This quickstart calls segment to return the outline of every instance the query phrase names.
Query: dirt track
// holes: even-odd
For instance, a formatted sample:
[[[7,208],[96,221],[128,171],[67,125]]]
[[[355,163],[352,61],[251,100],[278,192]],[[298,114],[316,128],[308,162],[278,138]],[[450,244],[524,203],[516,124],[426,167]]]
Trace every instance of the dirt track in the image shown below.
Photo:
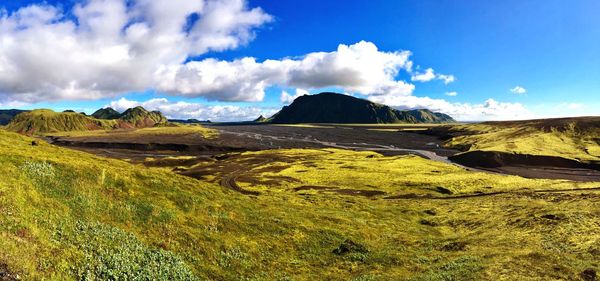
[[[254,191],[245,190],[240,187],[239,186],[236,181],[238,177],[242,175],[255,167],[261,166],[271,161],[267,160],[257,164],[239,169],[236,170],[222,177],[220,184],[222,186],[233,190],[246,195],[252,195],[256,196],[260,195],[260,192]]]

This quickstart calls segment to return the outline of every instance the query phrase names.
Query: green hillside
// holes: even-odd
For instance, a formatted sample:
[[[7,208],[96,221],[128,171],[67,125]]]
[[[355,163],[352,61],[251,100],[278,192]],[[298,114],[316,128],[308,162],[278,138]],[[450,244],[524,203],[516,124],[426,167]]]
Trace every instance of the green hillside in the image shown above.
[[[245,181],[259,180],[260,196],[246,196],[212,183],[178,175],[164,168],[149,168],[50,145],[43,142],[32,147],[32,138],[0,130],[0,249],[0,276],[10,278],[17,276],[24,280],[395,280],[514,280],[526,273],[535,280],[572,279],[595,262],[600,246],[598,239],[598,200],[563,200],[557,194],[548,201],[529,197],[543,195],[516,193],[499,197],[473,197],[466,205],[464,199],[444,200],[423,200],[418,197],[426,193],[440,198],[470,194],[475,189],[452,186],[449,191],[429,184],[444,182],[449,172],[456,185],[466,176],[478,184],[476,190],[493,191],[501,176],[491,178],[486,174],[467,172],[450,165],[435,163],[416,157],[384,157],[373,153],[332,150],[289,150],[243,154],[230,163],[246,169],[257,167]],[[308,185],[350,185],[345,188],[377,188],[379,179],[386,179],[385,191],[404,196],[394,200],[311,190]],[[563,181],[527,180],[516,177],[506,177],[501,190],[523,186],[557,186],[575,188],[576,184]],[[373,175],[372,166],[396,167],[392,177]],[[271,191],[267,188],[279,180],[295,183]],[[266,156],[275,161],[270,164],[252,159]],[[229,162],[215,162],[216,170],[220,171]],[[348,173],[364,180],[360,182],[351,182]],[[326,178],[322,169],[337,171]],[[416,179],[410,182],[395,179]]]
[[[93,117],[99,119],[104,119],[108,120],[117,119],[122,115],[119,112],[109,107],[105,108],[103,108],[98,110],[92,114]]]
[[[446,143],[447,146],[460,148],[471,151],[479,150],[486,151],[495,151],[525,154],[556,156],[579,160],[585,160],[600,161],[600,117],[579,117],[577,118],[566,118],[518,121],[491,122],[454,126],[450,130],[450,134],[457,135]]]
[[[128,124],[136,128],[145,127],[151,127],[157,124],[162,124],[167,122],[167,118],[163,116],[161,112],[157,111],[148,111],[139,105],[138,107],[128,109],[120,115],[119,120],[123,121]]]
[[[103,130],[125,128],[140,128],[151,127],[162,124],[167,123],[167,119],[159,112],[150,112],[140,107],[128,110],[117,119],[111,120],[100,119],[73,112],[56,112],[46,109],[41,109],[23,113],[16,115],[6,127],[7,130],[28,135],[39,135],[49,133],[76,131],[80,131]]]
[[[17,115],[6,127],[7,130],[24,134],[31,135],[56,132],[73,131],[81,131],[105,129],[110,129],[116,127],[117,123],[115,121],[101,120],[86,116],[78,113],[70,112],[60,112],[60,113],[45,109],[39,109]]]

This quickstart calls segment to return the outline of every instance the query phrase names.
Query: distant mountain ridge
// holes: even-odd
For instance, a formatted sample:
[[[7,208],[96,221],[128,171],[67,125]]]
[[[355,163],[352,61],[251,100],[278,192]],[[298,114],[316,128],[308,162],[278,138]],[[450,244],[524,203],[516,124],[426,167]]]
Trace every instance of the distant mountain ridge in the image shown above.
[[[85,131],[105,129],[123,129],[152,127],[158,125],[167,123],[167,118],[157,111],[148,111],[141,107],[136,107],[127,110],[123,114],[119,114],[118,118],[111,119],[112,110],[96,111],[96,116],[104,117],[105,119],[96,118],[93,116],[87,116],[79,113],[71,112],[57,112],[47,109],[40,109],[21,113],[15,116],[12,120],[6,127],[7,130],[29,135],[71,131]]]
[[[193,119],[169,119],[168,121],[173,123],[188,124],[208,124],[213,123],[209,120],[201,120],[195,119],[191,118]]]
[[[456,122],[451,116],[441,113],[433,112],[427,109],[409,110],[401,111],[385,105],[374,103],[370,101],[336,93],[327,92],[314,95],[307,95],[296,98],[293,103],[285,107],[269,119],[271,123],[289,124],[298,123],[357,123],[374,124],[397,123],[449,123]]]
[[[9,110],[0,110],[0,126],[6,125],[17,115],[24,112],[27,112],[27,110],[23,110],[11,109]]]

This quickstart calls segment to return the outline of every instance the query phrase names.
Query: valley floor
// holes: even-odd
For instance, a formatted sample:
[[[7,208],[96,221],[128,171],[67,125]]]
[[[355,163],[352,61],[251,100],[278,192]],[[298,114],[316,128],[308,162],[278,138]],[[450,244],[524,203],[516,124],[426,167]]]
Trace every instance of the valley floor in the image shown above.
[[[576,280],[593,280],[600,268],[600,181],[579,182],[551,179],[532,179],[470,170],[442,161],[433,161],[413,154],[428,150],[443,158],[455,151],[443,148],[437,137],[397,132],[338,128],[346,133],[316,127],[283,128],[288,135],[257,137],[269,133],[246,130],[281,130],[266,127],[222,128],[220,133],[202,131],[170,132],[121,132],[121,136],[84,134],[51,138],[56,143],[95,153],[99,156],[41,142],[34,146],[33,139],[0,130],[0,228],[0,279],[128,279],[133,277],[176,280]],[[363,146],[351,151],[343,146]],[[302,134],[307,141],[293,140]],[[353,140],[340,141],[334,135]]]

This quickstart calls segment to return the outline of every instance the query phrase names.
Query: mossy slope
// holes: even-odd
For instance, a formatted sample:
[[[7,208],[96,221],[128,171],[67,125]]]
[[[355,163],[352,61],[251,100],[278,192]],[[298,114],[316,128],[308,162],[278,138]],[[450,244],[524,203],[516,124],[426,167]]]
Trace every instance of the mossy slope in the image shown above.
[[[451,147],[465,148],[470,151],[477,150],[507,152],[525,154],[555,156],[578,160],[590,161],[600,161],[600,117],[581,117],[577,118],[568,118],[499,122],[489,122],[474,124],[453,126],[450,131],[461,132],[459,136],[453,138],[445,144]]]
[[[55,112],[51,110],[43,109],[35,110],[17,115],[6,127],[7,130],[30,135],[54,132],[75,131],[84,131],[91,130],[108,129],[116,127],[117,123],[113,121],[95,119],[81,114],[70,112]]]
[[[136,107],[125,112],[117,119],[109,120],[99,119],[81,114],[72,112],[56,112],[46,109],[35,110],[19,114],[7,125],[6,129],[11,131],[29,135],[39,135],[49,133],[76,131],[81,131],[102,130],[124,128],[139,128],[150,127],[166,123],[167,119],[159,112],[150,112],[140,107]]]
[[[600,210],[600,198],[589,193],[585,199],[558,194],[547,197],[521,194],[460,200],[384,200],[324,193],[304,194],[276,192],[251,198],[222,188],[217,185],[177,175],[166,169],[147,168],[41,143],[31,146],[32,138],[0,130],[0,273],[19,276],[25,280],[65,280],[114,279],[205,280],[519,280],[524,276],[531,280],[576,279],[584,269],[598,267]],[[359,159],[380,163],[385,158],[337,150],[309,151],[285,151],[285,155],[322,159],[326,167],[342,169],[341,158],[357,161],[356,176],[369,173]],[[411,163],[398,158],[390,161],[389,165],[402,166],[395,175],[400,179],[405,168],[413,172],[403,176],[443,177],[446,167],[431,166],[424,176],[410,169]],[[318,166],[306,173],[289,168],[279,176],[309,173],[295,178],[310,184],[323,182],[318,173],[325,174]],[[419,189],[408,181],[388,188],[398,191]],[[348,176],[343,173],[334,173],[329,185]],[[381,174],[370,183],[377,187],[380,178],[387,177]],[[271,168],[262,172],[273,177]]]

